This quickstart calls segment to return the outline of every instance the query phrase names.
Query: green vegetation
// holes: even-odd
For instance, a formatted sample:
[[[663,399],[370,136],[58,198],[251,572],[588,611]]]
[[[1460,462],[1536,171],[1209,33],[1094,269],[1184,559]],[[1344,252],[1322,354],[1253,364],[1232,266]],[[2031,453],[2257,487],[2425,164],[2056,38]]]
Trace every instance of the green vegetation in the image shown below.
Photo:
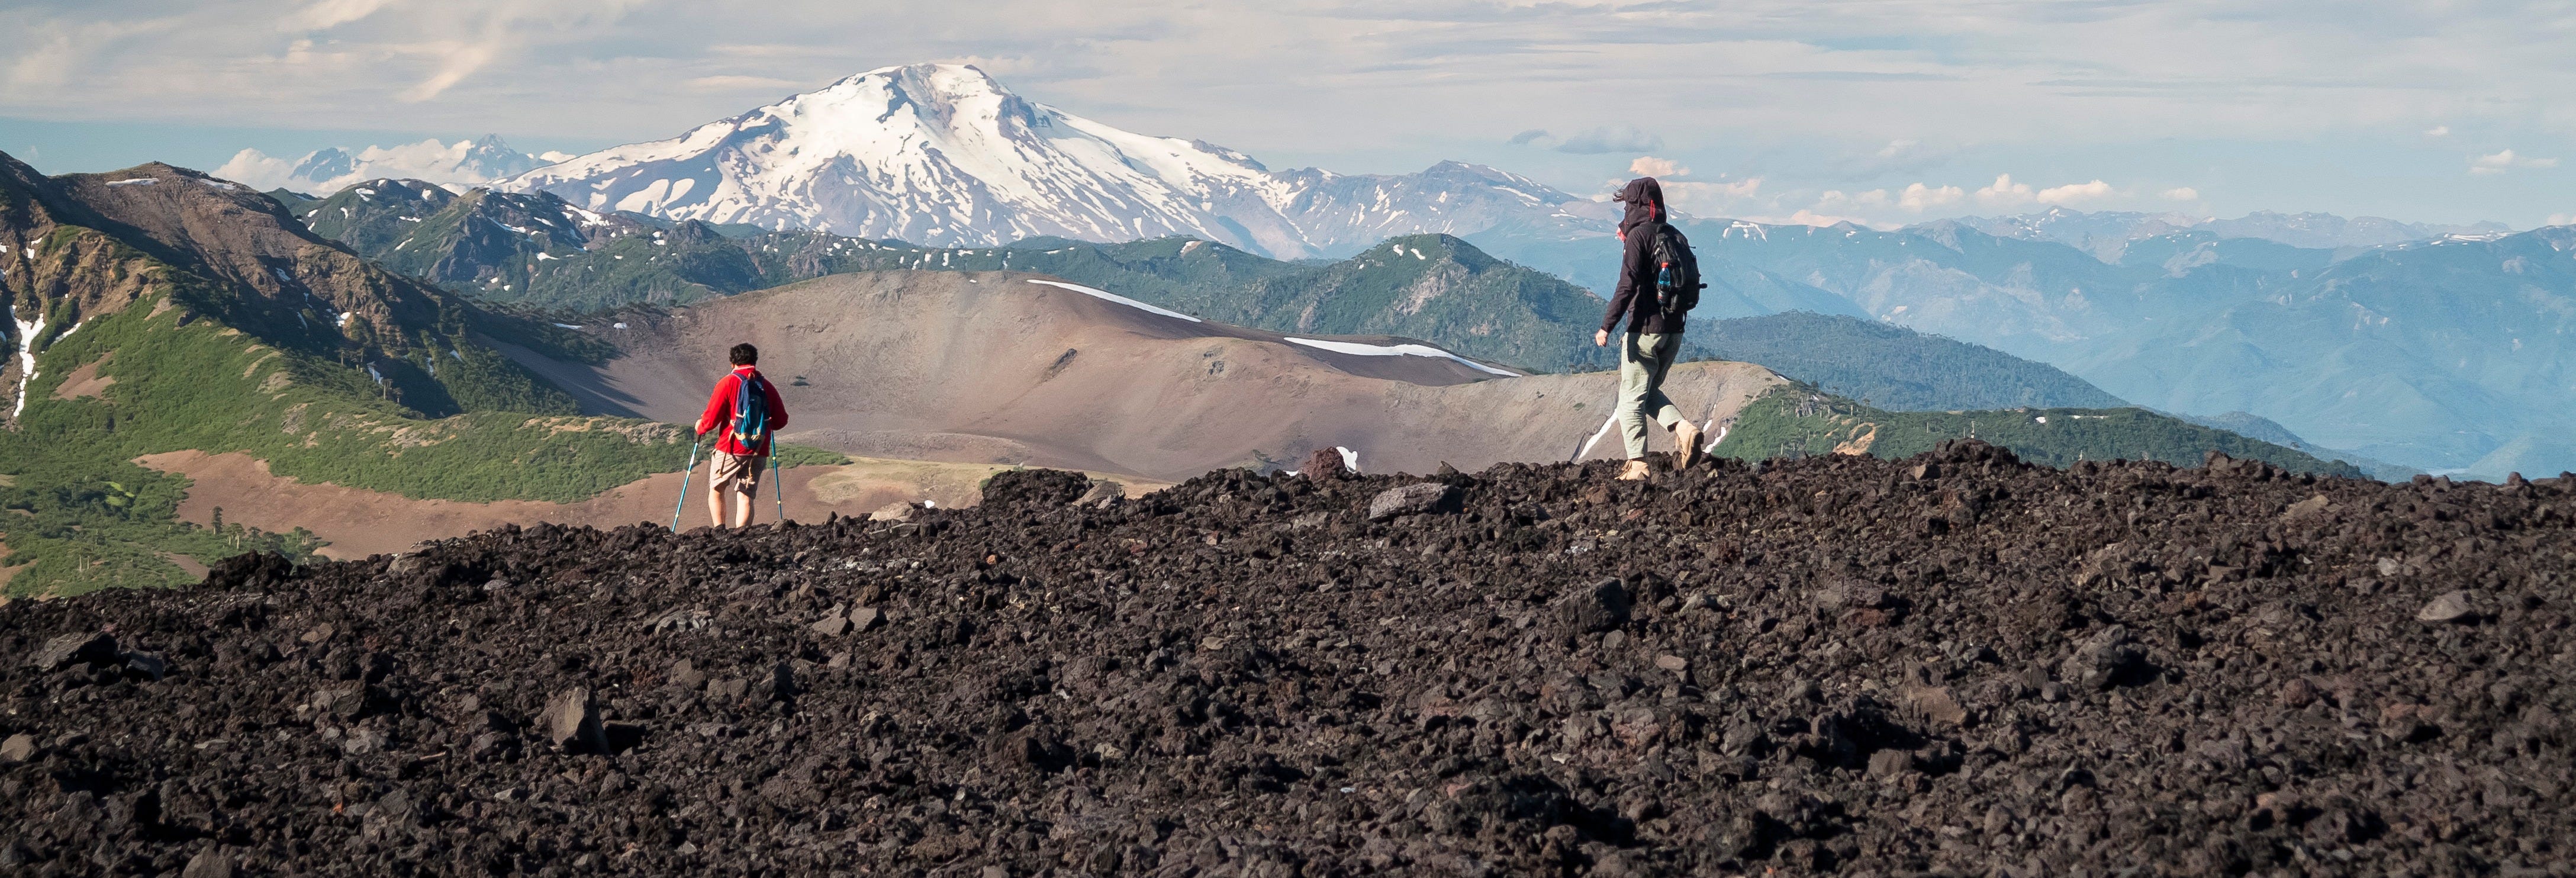
[[[1715,451],[1719,456],[1750,460],[1838,453],[1867,453],[1884,458],[1901,458],[1928,451],[1947,439],[1974,438],[2011,449],[2025,461],[2063,467],[2085,460],[2152,460],[2197,467],[2212,449],[2239,459],[2260,460],[2293,471],[2354,478],[2366,475],[2348,463],[2324,461],[2301,452],[2135,408],[2038,408],[1949,412],[1889,412],[1800,385],[1779,389],[1748,405]]]
[[[1891,411],[1994,409],[2026,407],[2117,408],[2127,403],[2074,376],[2047,365],[2015,357],[1993,349],[1855,317],[1791,312],[1699,323],[1691,334],[1717,358],[1762,364],[1787,377]]]
[[[265,461],[275,475],[409,496],[479,502],[512,499],[573,502],[685,463],[690,443],[682,427],[640,421],[488,410],[429,420],[377,395],[366,372],[255,341],[237,330],[200,320],[181,326],[182,309],[154,310],[149,299],[40,345],[38,373],[16,431],[0,431],[0,509],[11,566],[33,564],[8,581],[10,594],[69,593],[110,586],[177,585],[194,581],[166,558],[183,555],[204,564],[253,548],[303,555],[320,546],[308,536],[266,534],[229,524],[221,533],[175,519],[189,480],[138,466],[134,458],[166,451],[243,452]],[[115,379],[94,397],[54,399],[54,392],[75,370],[96,363],[95,374]],[[844,462],[838,454],[785,445],[781,465]],[[451,353],[450,376],[466,362],[499,355],[480,349]]]
[[[270,534],[236,524],[202,527],[176,518],[190,480],[137,465],[135,458],[169,451],[242,452],[262,460],[279,476],[410,496],[478,502],[518,499],[571,502],[685,463],[689,441],[679,426],[577,416],[571,399],[485,346],[461,340],[475,332],[577,359],[605,359],[604,344],[537,322],[462,308],[445,309],[437,326],[385,332],[355,320],[346,334],[315,330],[327,314],[282,311],[109,240],[118,276],[144,275],[157,290],[115,312],[77,320],[68,299],[51,304],[46,335],[28,340],[38,363],[21,415],[0,440],[0,535],[10,595],[66,594],[114,586],[170,586],[194,581],[175,558],[206,564],[245,550],[273,550],[302,558],[321,546],[308,533]],[[46,247],[100,244],[103,235],[59,225]],[[113,383],[88,382],[92,393],[56,399],[56,390],[83,368]],[[782,464],[838,462],[839,455],[791,446],[781,451]]]
[[[321,204],[321,199],[281,187],[269,191],[264,194],[276,201],[293,215],[301,217],[317,208]]]
[[[798,278],[781,263],[765,273],[746,242],[724,236],[713,226],[692,221],[664,230],[642,232],[592,242],[591,249],[556,249],[543,260],[530,253],[511,271],[491,276],[470,290],[485,300],[582,311],[606,310],[629,304],[677,304],[779,285]]]

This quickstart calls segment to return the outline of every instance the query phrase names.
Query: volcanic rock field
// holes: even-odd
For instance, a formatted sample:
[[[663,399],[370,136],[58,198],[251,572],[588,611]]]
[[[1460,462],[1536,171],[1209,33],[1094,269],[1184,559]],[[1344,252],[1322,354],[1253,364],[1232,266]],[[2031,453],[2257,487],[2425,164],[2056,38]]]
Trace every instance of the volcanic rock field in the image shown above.
[[[1647,484],[1612,483],[1613,464],[1513,466],[1425,477],[1217,472],[1132,501],[1051,470],[998,475],[978,507],[720,533],[537,526],[432,543],[415,553],[295,568],[274,557],[233,558],[194,591],[117,593],[0,605],[0,875],[1368,875],[2358,875],[2567,874],[2576,856],[2570,577],[2576,558],[2576,477],[2491,484],[2321,480],[2217,457],[2205,468],[2097,462],[2054,471],[1971,441],[1905,461],[1835,457],[1660,472]]]

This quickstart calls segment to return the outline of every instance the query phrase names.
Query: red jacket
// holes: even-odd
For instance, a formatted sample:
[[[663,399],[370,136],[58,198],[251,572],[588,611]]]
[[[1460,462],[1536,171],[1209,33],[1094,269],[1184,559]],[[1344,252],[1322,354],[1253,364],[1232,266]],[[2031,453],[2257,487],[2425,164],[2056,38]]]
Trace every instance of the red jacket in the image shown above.
[[[720,430],[716,450],[739,456],[767,456],[770,452],[769,442],[765,439],[755,448],[747,448],[732,435],[736,400],[740,393],[740,382],[748,379],[756,382],[767,407],[766,425],[772,434],[786,427],[788,415],[774,386],[752,366],[739,366],[717,383],[705,411],[697,425],[696,434],[703,435],[711,430]]]

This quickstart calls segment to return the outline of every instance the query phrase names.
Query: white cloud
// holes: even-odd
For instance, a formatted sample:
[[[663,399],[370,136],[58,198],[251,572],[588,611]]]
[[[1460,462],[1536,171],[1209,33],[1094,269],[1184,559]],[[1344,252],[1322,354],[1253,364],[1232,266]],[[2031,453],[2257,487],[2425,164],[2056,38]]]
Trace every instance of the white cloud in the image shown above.
[[[2038,191],[2036,198],[2039,202],[2054,205],[2069,205],[2106,198],[2116,194],[2110,185],[2099,179],[2084,183],[2063,185]]]
[[[1915,213],[1948,206],[1962,201],[1966,194],[1962,188],[1955,186],[1930,187],[1917,181],[1907,186],[1898,197],[1898,206]]]
[[[712,75],[689,79],[681,85],[693,91],[713,92],[757,90],[771,92],[792,92],[810,88],[813,84],[775,77],[742,75]]]
[[[2161,197],[2168,200],[2188,202],[2200,200],[2200,194],[2194,187],[2177,187],[2164,190],[2160,193]]]
[[[1873,208],[1883,208],[1891,202],[1888,191],[1883,188],[1848,194],[1837,190],[1828,190],[1819,197],[1817,208],[1846,208],[1850,207]]]
[[[1744,206],[1756,198],[1764,181],[1759,176],[1732,181],[1667,181],[1662,184],[1667,200],[1675,210],[1702,216],[1721,216]]]
[[[1952,155],[1947,151],[1926,147],[1921,140],[1910,138],[1896,138],[1870,153],[1851,156],[1836,162],[1835,170],[1843,179],[1853,181],[1871,180],[1885,175],[1917,172],[1948,161]]]
[[[1823,227],[1846,223],[1876,228],[1880,227],[1863,218],[1822,213],[1812,209],[1800,209],[1787,217],[1775,218],[1760,218],[1756,221],[1790,225],[1799,225]]]
[[[2448,136],[2451,132],[2447,125],[2438,125],[2424,131],[2424,136],[2438,138]]]
[[[2032,186],[2013,182],[2009,174],[2000,174],[1994,183],[1975,192],[1975,196],[1979,202],[1992,206],[2013,206],[2027,203],[2035,199]]]
[[[212,176],[245,184],[260,190],[269,190],[288,184],[295,161],[268,156],[256,149],[243,149],[230,160],[211,172]]]
[[[279,22],[280,30],[297,31],[309,31],[324,30],[369,17],[387,4],[387,0],[321,0],[290,14]]]
[[[1632,174],[1662,178],[1683,176],[1689,174],[1689,169],[1680,165],[1676,161],[1648,156],[1641,156],[1631,162],[1629,170]]]
[[[490,38],[442,44],[431,51],[440,57],[439,66],[429,78],[397,93],[396,98],[408,102],[420,102],[434,98],[489,63],[501,48],[497,27]]]
[[[2514,168],[2529,168],[2541,169],[2556,167],[2559,160],[2555,158],[2542,158],[2517,155],[2514,150],[2508,148],[2492,154],[2472,157],[2469,172],[2474,175],[2485,175],[2500,174]]]
[[[1587,155],[1620,152],[1636,152],[1660,149],[1665,143],[1660,136],[1649,133],[1630,125],[1621,124],[1590,128],[1565,138],[1554,148],[1560,152]]]
[[[2545,221],[2543,225],[2555,226],[2576,224],[2576,213],[2559,213],[2550,215]]]

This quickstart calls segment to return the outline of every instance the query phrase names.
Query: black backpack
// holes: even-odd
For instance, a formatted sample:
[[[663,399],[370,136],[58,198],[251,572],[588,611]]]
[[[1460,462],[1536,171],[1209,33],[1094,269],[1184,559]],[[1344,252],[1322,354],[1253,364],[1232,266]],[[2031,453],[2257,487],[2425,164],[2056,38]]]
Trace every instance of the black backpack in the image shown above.
[[[1680,315],[1695,307],[1706,284],[1701,279],[1695,256],[1682,232],[1669,224],[1658,223],[1648,246],[1648,255],[1656,268],[1655,291],[1657,308],[1665,315]]]

